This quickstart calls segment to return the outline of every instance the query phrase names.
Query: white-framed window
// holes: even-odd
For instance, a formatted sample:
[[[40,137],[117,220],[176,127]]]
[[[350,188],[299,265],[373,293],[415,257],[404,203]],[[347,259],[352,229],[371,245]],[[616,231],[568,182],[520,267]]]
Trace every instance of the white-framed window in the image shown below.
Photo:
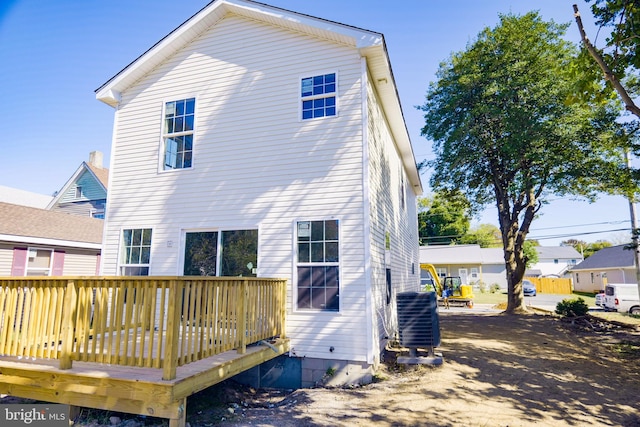
[[[337,95],[337,75],[336,72],[325,74],[301,78],[301,116],[303,120],[323,117],[334,116],[337,114],[337,107],[336,103]]]
[[[440,279],[444,280],[448,275],[448,272],[446,268],[438,267],[437,266],[436,271]]]
[[[194,125],[195,115],[195,98],[188,98],[188,99],[166,102],[164,106],[163,121],[163,135],[162,139],[163,145],[163,169],[166,170],[190,168],[192,166],[193,154]]]
[[[297,256],[297,310],[339,311],[339,220],[297,221],[296,226]]]
[[[470,268],[470,278],[475,281],[476,280],[478,280],[479,276],[478,268]]]
[[[53,265],[53,249],[45,248],[37,248],[29,247],[27,253],[26,276],[50,276]]]
[[[123,229],[122,235],[120,269],[120,275],[125,276],[145,276],[149,275],[150,257],[151,247],[152,229],[146,228],[144,229]]]
[[[75,188],[75,199],[81,199],[83,196],[82,186],[78,185]]]

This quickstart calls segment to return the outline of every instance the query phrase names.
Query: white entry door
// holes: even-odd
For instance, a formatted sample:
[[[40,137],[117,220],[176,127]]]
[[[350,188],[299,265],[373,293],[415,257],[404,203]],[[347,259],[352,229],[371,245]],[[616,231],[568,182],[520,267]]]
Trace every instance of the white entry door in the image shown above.
[[[463,284],[467,284],[468,282],[468,270],[465,268],[460,268],[458,271],[458,275],[460,276],[462,285]]]

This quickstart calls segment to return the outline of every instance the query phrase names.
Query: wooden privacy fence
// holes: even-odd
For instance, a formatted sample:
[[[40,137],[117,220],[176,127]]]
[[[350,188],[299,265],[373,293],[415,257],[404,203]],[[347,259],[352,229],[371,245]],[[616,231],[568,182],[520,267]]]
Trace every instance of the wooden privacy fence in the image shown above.
[[[526,277],[523,279],[528,280],[534,284],[538,293],[560,294],[564,294],[568,295],[573,293],[573,287],[572,280],[568,278],[548,278],[530,277]]]
[[[0,278],[0,356],[58,359],[61,369],[70,369],[74,360],[126,366],[162,368],[165,381],[176,377],[176,367],[234,349],[243,354],[248,345],[278,336],[284,339],[284,324],[286,280],[257,278],[167,277],[62,277]]]

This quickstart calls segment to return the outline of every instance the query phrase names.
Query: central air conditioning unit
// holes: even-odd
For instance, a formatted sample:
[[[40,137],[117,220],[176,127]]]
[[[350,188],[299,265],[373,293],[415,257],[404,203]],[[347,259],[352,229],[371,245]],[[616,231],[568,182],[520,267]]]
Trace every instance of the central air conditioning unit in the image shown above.
[[[437,310],[437,296],[435,292],[401,292],[396,295],[399,336],[399,340],[401,345],[410,349],[410,354],[414,359],[417,355],[417,348],[427,349],[431,359],[434,355],[433,348],[440,346],[440,335],[439,318]],[[442,364],[441,358],[433,364]],[[428,361],[424,363],[432,363]]]

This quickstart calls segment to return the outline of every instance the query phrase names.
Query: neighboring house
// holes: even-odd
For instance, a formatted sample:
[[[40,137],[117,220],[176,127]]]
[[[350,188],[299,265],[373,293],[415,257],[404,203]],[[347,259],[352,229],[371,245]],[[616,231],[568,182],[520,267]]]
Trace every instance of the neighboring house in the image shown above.
[[[625,245],[619,245],[601,249],[596,252],[570,270],[574,280],[574,288],[577,291],[590,292],[597,292],[604,289],[606,283],[637,283],[634,256],[634,250],[623,249]]]
[[[49,210],[68,213],[100,219],[104,219],[106,199],[107,199],[108,177],[108,169],[103,167],[103,153],[99,151],[94,151],[90,153],[89,162],[83,162],[57,194],[45,208]]]
[[[0,202],[0,276],[79,276],[96,275],[99,270],[103,221],[29,207]]]
[[[535,248],[538,255],[538,263],[532,264],[526,272],[524,276],[537,277],[555,277],[560,278],[567,277],[571,277],[570,270],[575,266],[583,261],[583,256],[574,248],[570,246],[539,246]]]
[[[45,209],[54,197],[41,194],[4,186],[0,186],[0,202],[23,206],[27,206],[41,209]]]
[[[507,288],[506,270],[503,252],[503,248],[482,248],[478,245],[452,245],[440,246],[420,246],[420,264],[432,264],[440,277],[453,276],[459,276],[464,284],[478,285],[481,281],[488,287],[497,283],[502,289]],[[420,273],[426,278],[426,270]]]
[[[346,384],[369,380],[387,341],[397,330],[395,293],[419,290],[419,256],[416,199],[422,188],[384,41],[380,33],[337,23],[247,0],[217,0],[210,3],[95,91],[97,99],[116,108],[103,251],[102,275],[210,275],[288,278],[286,328],[291,347],[290,357],[279,361],[297,386],[311,386],[332,369]]]

